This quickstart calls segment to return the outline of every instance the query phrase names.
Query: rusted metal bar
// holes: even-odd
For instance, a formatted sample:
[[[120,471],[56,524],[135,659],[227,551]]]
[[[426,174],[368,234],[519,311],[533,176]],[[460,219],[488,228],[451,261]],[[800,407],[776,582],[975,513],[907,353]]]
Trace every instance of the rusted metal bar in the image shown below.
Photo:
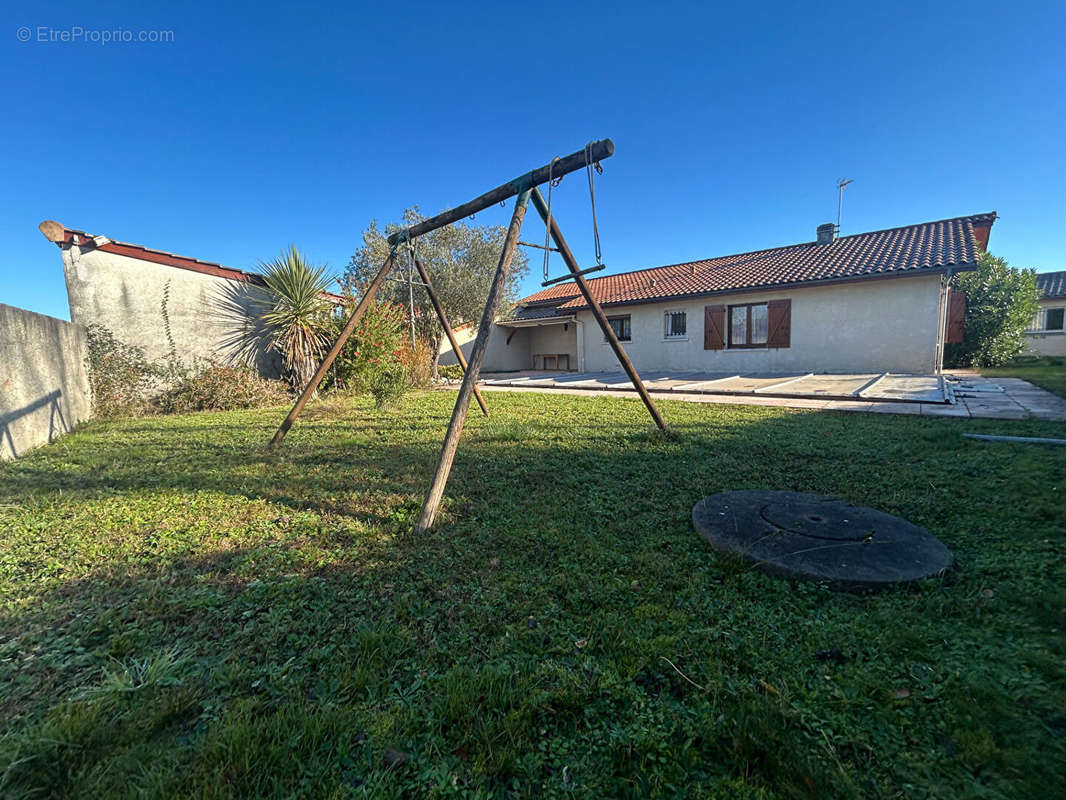
[[[617,358],[636,389],[656,424],[662,430],[666,430],[666,424],[610,325],[602,308],[591,292],[588,284],[582,275],[582,271],[568,246],[554,217],[549,217],[547,203],[539,190],[535,186],[532,190],[532,203],[550,230],[551,236],[559,250],[564,262],[570,270],[579,289]]]
[[[437,314],[440,322],[457,358],[458,362],[465,373],[468,365],[457,341],[445,311],[432,285],[428,274],[421,260],[415,257],[415,266]],[[479,389],[475,385],[473,391],[475,396],[484,415],[489,416],[487,405]]]
[[[591,143],[581,150],[543,166],[498,187],[466,203],[390,235],[387,240],[391,246],[398,242],[411,239],[460,220],[517,195],[522,191],[565,175],[600,161],[613,155],[614,146],[610,138]]]
[[[440,504],[457,448],[470,402],[484,358],[499,303],[505,287],[517,241],[530,197],[530,187],[523,187],[518,195],[496,272],[488,296],[464,378],[458,394],[432,483],[415,525],[415,533],[421,533],[432,527],[435,516]]]
[[[311,396],[314,394],[326,373],[349,338],[361,318],[373,300],[393,265],[393,253],[391,249],[381,268],[364,293],[359,303],[349,318],[333,346],[325,357],[290,411],[274,435],[270,443],[270,448],[280,444]]]

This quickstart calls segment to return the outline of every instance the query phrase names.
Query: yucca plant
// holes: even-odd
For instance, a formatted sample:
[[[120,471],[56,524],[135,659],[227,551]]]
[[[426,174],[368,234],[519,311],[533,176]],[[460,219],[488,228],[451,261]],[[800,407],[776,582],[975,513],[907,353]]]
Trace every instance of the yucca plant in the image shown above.
[[[295,390],[301,390],[311,378],[329,343],[330,321],[330,303],[324,293],[334,280],[325,267],[314,267],[295,246],[291,246],[276,259],[258,264],[265,283],[258,302],[261,333],[266,337],[269,349],[280,353],[287,378]]]

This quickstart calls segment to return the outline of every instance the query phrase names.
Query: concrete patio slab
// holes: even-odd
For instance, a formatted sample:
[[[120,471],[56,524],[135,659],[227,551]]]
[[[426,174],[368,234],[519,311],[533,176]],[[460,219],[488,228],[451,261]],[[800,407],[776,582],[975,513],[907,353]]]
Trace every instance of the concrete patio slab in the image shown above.
[[[957,380],[955,375],[925,376],[854,374],[849,375],[805,374],[779,375],[742,375],[682,371],[645,374],[642,379],[649,392],[688,402],[746,405],[967,418],[1066,420],[1066,400],[1020,379],[989,380],[975,373],[965,373],[965,381]],[[625,373],[525,373],[483,374],[482,386],[488,389],[634,397],[636,393]],[[950,404],[954,387],[964,383],[970,389],[953,395],[955,402]]]

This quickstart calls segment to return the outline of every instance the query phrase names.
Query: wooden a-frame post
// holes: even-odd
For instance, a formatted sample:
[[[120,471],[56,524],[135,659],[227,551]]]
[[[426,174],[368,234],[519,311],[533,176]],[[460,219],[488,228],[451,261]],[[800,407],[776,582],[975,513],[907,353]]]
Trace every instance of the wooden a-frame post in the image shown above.
[[[459,345],[444,309],[431,283],[427,272],[421,260],[415,257],[414,262],[417,270],[440,322],[456,356],[459,364],[465,374],[468,370],[468,365]],[[489,416],[487,405],[479,389],[475,385],[473,391],[484,416]]]
[[[554,217],[550,216],[548,205],[538,188],[532,190],[532,200],[533,204],[549,229],[551,237],[610,346],[660,430],[666,430],[665,422],[616,335],[599,303],[593,295],[587,282],[584,277],[576,260],[568,246]]]
[[[278,446],[307,402],[317,389],[329,368],[333,363],[367,309],[373,300],[392,267],[396,247],[392,247],[380,270],[371,282],[357,306],[349,318],[333,346],[328,352],[288,414],[275,433],[270,443],[270,447]]]
[[[505,239],[498,266],[494,276],[462,384],[459,391],[432,481],[414,528],[416,533],[421,533],[431,527],[440,504],[458,445],[471,397],[476,385],[501,296],[505,289],[511,263],[530,196],[530,187],[520,190]]]

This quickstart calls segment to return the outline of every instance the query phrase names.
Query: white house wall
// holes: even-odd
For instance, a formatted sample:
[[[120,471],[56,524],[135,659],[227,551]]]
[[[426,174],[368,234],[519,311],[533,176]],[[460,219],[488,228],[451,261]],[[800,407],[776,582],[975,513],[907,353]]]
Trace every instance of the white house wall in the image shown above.
[[[530,365],[530,338],[527,329],[515,329],[493,325],[489,338],[485,357],[482,367],[483,372],[527,370]],[[456,337],[465,358],[469,361],[477,330],[472,326],[456,331]],[[446,338],[442,341],[438,364],[449,365],[458,363],[456,356]],[[511,341],[507,343],[509,336]]]
[[[576,330],[579,326],[572,322],[562,324],[540,325],[523,329],[528,332],[529,342],[529,360],[524,368],[532,368],[533,357],[540,355],[552,356],[565,354],[569,356],[570,370],[578,370],[577,335]]]
[[[1049,332],[1029,332],[1025,333],[1027,355],[1050,356],[1066,356],[1066,331],[1051,331]],[[1039,301],[1041,310],[1056,308],[1066,308],[1066,297]]]
[[[232,359],[232,351],[227,345],[239,323],[239,316],[224,310],[227,306],[249,308],[254,288],[247,283],[92,249],[82,251],[76,246],[62,252],[72,322],[82,325],[103,325],[122,341],[142,347],[151,359],[164,359],[170,350],[163,313],[163,299],[166,292],[170,333],[180,357],[187,362],[210,360],[226,362]],[[257,365],[265,375],[278,375],[278,360],[276,354],[261,354]]]
[[[888,372],[930,373],[935,371],[940,275],[921,276],[862,281],[780,291],[715,296],[683,301],[609,307],[604,309],[607,316],[631,315],[632,341],[622,344],[639,372],[686,370],[735,373],[812,371],[829,373]],[[707,305],[757,303],[780,298],[791,299],[791,340],[789,348],[704,350],[704,309]],[[617,371],[621,368],[589,311],[578,314],[584,339],[584,371]],[[666,311],[686,311],[688,336],[682,340],[664,339],[664,315]]]

